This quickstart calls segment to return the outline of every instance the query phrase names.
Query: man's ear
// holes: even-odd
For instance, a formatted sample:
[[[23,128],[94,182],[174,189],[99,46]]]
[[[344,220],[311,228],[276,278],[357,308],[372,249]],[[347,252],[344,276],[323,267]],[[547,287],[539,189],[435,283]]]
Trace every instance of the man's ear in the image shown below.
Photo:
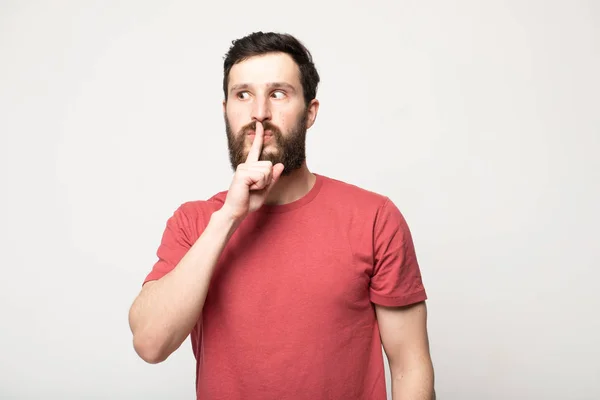
[[[308,108],[307,121],[307,129],[308,129],[313,125],[316,120],[320,104],[318,100],[317,99],[313,99],[309,104]]]

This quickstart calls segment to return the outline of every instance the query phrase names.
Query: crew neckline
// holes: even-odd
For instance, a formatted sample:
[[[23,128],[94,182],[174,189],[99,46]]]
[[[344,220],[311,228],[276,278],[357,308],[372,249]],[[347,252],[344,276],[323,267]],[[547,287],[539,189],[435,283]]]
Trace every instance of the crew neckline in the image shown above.
[[[322,186],[323,182],[323,176],[313,172],[313,175],[315,175],[316,179],[312,187],[305,195],[298,199],[292,202],[284,204],[275,204],[271,205],[265,204],[259,209],[260,212],[269,213],[282,213],[292,211],[304,206],[311,202],[316,197],[320,190]]]

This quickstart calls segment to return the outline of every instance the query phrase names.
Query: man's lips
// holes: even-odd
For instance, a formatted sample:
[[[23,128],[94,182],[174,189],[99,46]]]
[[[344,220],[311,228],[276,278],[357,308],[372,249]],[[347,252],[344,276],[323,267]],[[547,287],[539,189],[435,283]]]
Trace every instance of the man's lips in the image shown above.
[[[268,137],[272,136],[272,132],[270,130],[266,130],[265,132],[264,130],[264,137]],[[255,131],[248,131],[247,135],[249,136],[253,136],[255,135]]]

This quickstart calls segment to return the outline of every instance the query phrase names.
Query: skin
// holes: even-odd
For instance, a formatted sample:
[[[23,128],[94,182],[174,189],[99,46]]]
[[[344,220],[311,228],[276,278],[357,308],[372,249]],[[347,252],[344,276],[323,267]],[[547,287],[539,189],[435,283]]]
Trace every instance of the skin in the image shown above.
[[[129,319],[135,349],[141,358],[150,363],[158,363],[167,359],[184,341],[200,317],[212,275],[218,259],[230,237],[247,215],[266,204],[285,204],[299,199],[310,190],[316,179],[304,163],[298,168],[283,176],[284,165],[267,160],[267,155],[276,156],[280,150],[275,142],[263,128],[264,123],[275,125],[282,135],[289,135],[301,115],[305,114],[307,130],[314,124],[320,104],[316,99],[305,105],[298,67],[287,54],[273,53],[250,58],[233,66],[230,72],[228,100],[223,102],[223,111],[232,132],[246,135],[244,151],[245,161],[237,166],[223,207],[213,214],[205,230],[174,269],[159,280],[146,283],[130,308]],[[392,378],[392,399],[397,400],[435,399],[433,371],[428,342],[426,304],[422,302],[408,307],[386,307],[374,305],[384,351],[389,361]],[[256,123],[255,131],[241,133],[249,123]]]
[[[435,400],[434,381],[434,372],[430,353],[427,329],[427,310],[425,301],[405,307],[387,307],[375,305],[376,314],[378,322],[382,344],[390,366],[392,390],[392,400],[412,399],[423,400]]]

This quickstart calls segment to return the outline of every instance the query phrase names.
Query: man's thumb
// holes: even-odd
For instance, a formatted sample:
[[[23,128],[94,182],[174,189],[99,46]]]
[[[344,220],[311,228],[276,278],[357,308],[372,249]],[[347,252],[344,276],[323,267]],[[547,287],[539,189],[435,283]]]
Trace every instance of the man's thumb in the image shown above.
[[[281,175],[284,169],[284,165],[281,163],[277,163],[273,168],[272,179],[271,186],[275,184]]]

